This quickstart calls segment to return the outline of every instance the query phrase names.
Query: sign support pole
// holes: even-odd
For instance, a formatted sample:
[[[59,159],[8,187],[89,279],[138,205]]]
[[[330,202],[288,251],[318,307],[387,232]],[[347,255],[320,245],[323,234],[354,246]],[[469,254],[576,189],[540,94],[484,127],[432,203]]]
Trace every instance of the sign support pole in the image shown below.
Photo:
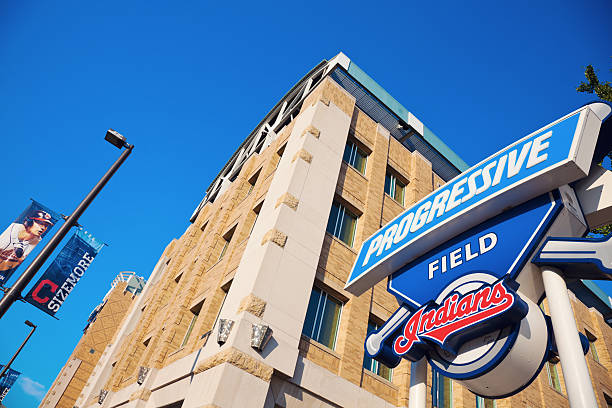
[[[547,266],[542,266],[541,270],[555,337],[570,404],[571,408],[588,408],[597,406],[595,394],[591,383],[587,365],[581,345],[565,281],[559,269]]]
[[[426,408],[426,403],[427,391],[426,387],[427,375],[427,362],[425,358],[422,358],[421,360],[411,363],[409,397],[408,401],[409,403],[409,408]]]

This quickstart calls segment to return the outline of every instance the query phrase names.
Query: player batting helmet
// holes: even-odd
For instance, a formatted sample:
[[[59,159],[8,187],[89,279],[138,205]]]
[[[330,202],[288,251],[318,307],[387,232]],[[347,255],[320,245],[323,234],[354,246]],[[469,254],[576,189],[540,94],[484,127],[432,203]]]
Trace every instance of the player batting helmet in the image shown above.
[[[40,210],[36,211],[32,214],[32,215],[28,217],[29,220],[34,221],[40,224],[46,224],[53,225],[52,218],[52,216],[48,213],[44,211]]]

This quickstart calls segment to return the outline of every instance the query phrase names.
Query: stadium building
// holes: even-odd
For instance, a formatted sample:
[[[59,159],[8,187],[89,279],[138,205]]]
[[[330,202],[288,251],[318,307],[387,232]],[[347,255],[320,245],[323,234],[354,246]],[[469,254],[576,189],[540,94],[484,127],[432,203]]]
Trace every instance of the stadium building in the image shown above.
[[[166,247],[140,296],[135,298],[119,329],[92,372],[74,406],[81,407],[221,407],[407,407],[411,365],[406,360],[393,370],[364,356],[363,344],[367,333],[383,323],[399,307],[395,298],[387,292],[385,281],[357,298],[343,289],[361,242],[405,209],[469,167],[430,130],[346,56],[342,53],[317,65],[287,93],[236,150],[207,189],[203,200],[197,205],[185,233]],[[610,406],[612,394],[611,361],[612,334],[609,324],[612,314],[610,299],[591,282],[577,281],[570,284],[577,326],[592,342],[587,361],[600,406]],[[561,367],[552,361],[527,389],[509,398],[495,401],[479,398],[455,382],[428,371],[429,406],[444,407],[568,407]]]
[[[136,276],[134,272],[120,272],[111,283],[111,288],[104,297],[102,301],[91,313],[83,330],[83,335],[66,363],[51,386],[40,405],[40,408],[67,407],[72,408],[97,363],[113,339],[123,323],[123,319],[135,298],[140,294],[146,282],[142,277]]]

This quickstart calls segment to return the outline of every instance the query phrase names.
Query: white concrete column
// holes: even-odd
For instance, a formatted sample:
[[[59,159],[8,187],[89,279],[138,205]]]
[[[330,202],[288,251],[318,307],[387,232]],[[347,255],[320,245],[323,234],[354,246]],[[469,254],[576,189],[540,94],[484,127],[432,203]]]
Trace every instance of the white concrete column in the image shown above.
[[[426,399],[427,366],[427,362],[425,358],[422,358],[421,360],[411,363],[409,398],[409,408],[426,408]]]
[[[127,336],[136,327],[140,320],[142,313],[142,304],[146,298],[149,291],[155,284],[165,268],[167,257],[162,256],[158,261],[144,287],[141,293],[134,299],[126,317],[117,332],[114,338],[114,343],[109,343],[93,370],[85,386],[76,401],[76,406],[83,407],[85,403],[94,396],[99,394],[100,390],[104,385],[110,376],[113,368],[112,365],[113,356],[120,351],[120,347]]]
[[[588,408],[597,407],[596,399],[590,378],[586,362],[579,338],[578,332],[568,294],[566,283],[559,270],[552,267],[545,266],[541,268],[544,285],[550,311],[554,333],[566,386],[569,401],[572,408]]]

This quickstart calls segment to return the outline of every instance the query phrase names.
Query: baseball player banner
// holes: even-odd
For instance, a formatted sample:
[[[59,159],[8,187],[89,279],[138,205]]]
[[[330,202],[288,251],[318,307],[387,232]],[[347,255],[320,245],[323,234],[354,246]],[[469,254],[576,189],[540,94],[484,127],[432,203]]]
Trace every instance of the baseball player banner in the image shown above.
[[[103,242],[97,240],[91,235],[82,229],[78,229],[38,281],[25,297],[26,301],[52,316],[57,312],[62,304],[81,278],[103,246]]]
[[[32,203],[28,207],[0,236],[0,286],[4,286],[5,283],[34,248],[44,237],[60,218],[58,214],[32,199]]]
[[[12,387],[19,376],[21,372],[9,368],[4,375],[0,380],[0,403],[2,401]],[[5,366],[0,365],[0,371]]]

